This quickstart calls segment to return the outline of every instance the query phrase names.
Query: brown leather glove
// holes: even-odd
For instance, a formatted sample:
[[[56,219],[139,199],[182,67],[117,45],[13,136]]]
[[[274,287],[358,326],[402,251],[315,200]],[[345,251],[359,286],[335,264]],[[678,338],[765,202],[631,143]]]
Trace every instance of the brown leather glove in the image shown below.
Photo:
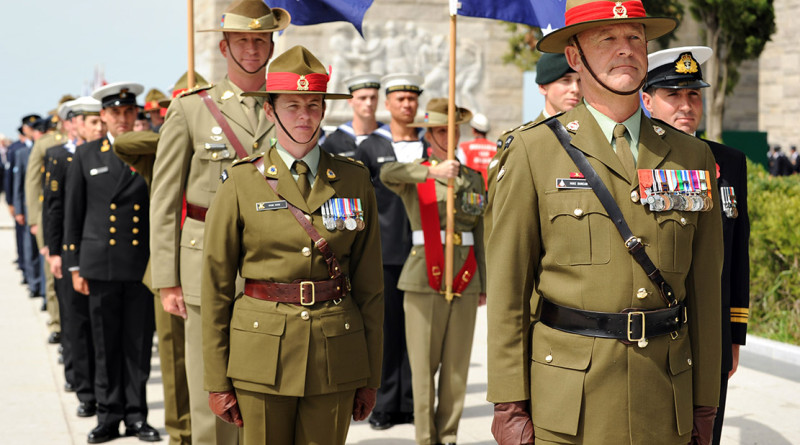
[[[709,445],[712,440],[714,422],[717,410],[717,407],[699,406],[694,406],[693,415],[693,425],[691,445]]]
[[[532,420],[527,410],[527,401],[499,403],[494,405],[494,416],[491,428],[493,436],[499,445],[507,445],[534,444],[534,433]]]
[[[353,420],[358,421],[365,420],[376,404],[376,399],[377,389],[373,388],[360,388],[356,390],[353,407]]]
[[[219,392],[209,392],[209,407],[213,413],[227,423],[235,424],[239,428],[243,428],[243,421],[239,409],[234,390]]]

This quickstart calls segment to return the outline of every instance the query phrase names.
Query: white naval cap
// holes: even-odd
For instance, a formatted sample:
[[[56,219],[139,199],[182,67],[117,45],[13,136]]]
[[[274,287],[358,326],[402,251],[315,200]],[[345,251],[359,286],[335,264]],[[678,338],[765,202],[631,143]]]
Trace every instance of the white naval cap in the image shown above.
[[[345,79],[344,82],[350,93],[360,89],[369,88],[379,89],[381,85],[381,80],[379,75],[371,73],[364,73],[352,76]]]
[[[144,91],[144,86],[138,83],[132,82],[116,82],[98,88],[92,92],[91,96],[95,99],[101,102],[103,108],[127,105],[137,105],[136,100],[136,96],[140,94]]]
[[[72,106],[75,100],[72,100],[61,103],[57,108],[56,113],[58,115],[59,119],[63,121],[69,119],[73,117]]]
[[[648,55],[648,74],[644,89],[654,88],[704,88],[710,85],[703,80],[700,65],[710,59],[713,54],[713,50],[705,46],[685,46],[662,50]]]
[[[99,115],[102,105],[100,101],[90,96],[82,96],[70,102],[71,111],[73,115]]]
[[[489,121],[487,117],[483,114],[479,113],[475,113],[470,121],[470,126],[476,130],[482,133],[488,133],[491,129]]]
[[[393,92],[402,91],[416,92],[420,95],[423,91],[421,87],[424,81],[423,77],[415,74],[407,73],[398,73],[396,74],[390,74],[381,78],[381,83],[385,88],[385,93],[388,94]]]

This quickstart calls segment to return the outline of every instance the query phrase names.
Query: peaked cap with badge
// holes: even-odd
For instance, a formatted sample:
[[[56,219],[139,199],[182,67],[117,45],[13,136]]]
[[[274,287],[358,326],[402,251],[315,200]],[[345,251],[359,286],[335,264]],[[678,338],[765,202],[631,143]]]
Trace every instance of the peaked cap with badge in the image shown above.
[[[265,91],[246,92],[242,96],[251,96],[268,97],[275,94],[297,94],[308,95],[321,94],[326,99],[347,99],[352,98],[352,94],[342,93],[330,93],[326,91],[330,77],[323,64],[305,47],[298,45],[291,48],[273,60],[268,69],[266,76],[266,86]]]
[[[648,73],[643,90],[647,91],[651,88],[687,89],[705,88],[710,86],[704,81],[700,65],[710,59],[714,51],[710,48],[705,46],[685,46],[662,50],[648,55]]]
[[[647,17],[643,4],[640,0],[619,1],[593,0],[566,0],[565,26],[546,35],[537,43],[536,47],[540,52],[563,53],[571,38],[583,31],[602,26],[627,23],[638,23],[644,25],[646,40],[653,40],[669,33],[677,27],[677,22],[674,18],[660,17]]]
[[[114,107],[128,105],[138,106],[135,98],[144,91],[144,86],[138,83],[124,81],[108,84],[100,87],[94,90],[91,95],[93,98],[101,102],[102,108]]]
[[[271,8],[262,0],[239,0],[232,3],[225,11],[222,15],[219,28],[200,30],[197,32],[233,32],[256,33],[268,33],[280,31],[285,29],[290,25],[291,16],[287,10],[280,8]]]

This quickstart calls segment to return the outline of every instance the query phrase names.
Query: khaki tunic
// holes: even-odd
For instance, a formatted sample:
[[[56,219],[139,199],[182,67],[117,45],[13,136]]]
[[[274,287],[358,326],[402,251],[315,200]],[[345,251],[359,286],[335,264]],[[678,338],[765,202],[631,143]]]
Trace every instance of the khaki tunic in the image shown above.
[[[318,171],[307,203],[302,197],[293,177],[273,146],[266,155],[253,156],[229,169],[207,216],[202,282],[203,347],[206,391],[217,392],[236,388],[260,393],[299,397],[333,393],[364,387],[378,388],[381,374],[383,309],[381,256],[377,207],[368,171],[364,166],[337,155],[321,154]],[[271,302],[235,294],[237,271],[243,278],[283,283],[305,280],[329,280],[327,264],[309,236],[288,209],[258,211],[256,204],[280,200],[267,183],[258,166],[270,177],[278,179],[278,194],[310,216],[314,227],[326,240],[339,261],[343,273],[350,278],[352,289],[340,302],[328,301],[309,306]],[[361,231],[329,231],[324,228],[320,207],[330,198],[360,198],[364,209],[365,230]],[[275,166],[276,173],[270,175],[271,166]]]
[[[202,255],[204,222],[187,218],[181,231],[182,201],[185,195],[187,203],[208,208],[218,187],[220,175],[237,157],[235,150],[196,91],[171,101],[160,135],[151,186],[151,259],[153,266],[153,287],[159,289],[181,285],[186,304],[200,305],[200,280],[198,275],[202,264]],[[234,86],[227,78],[206,90],[230,125],[245,150],[250,154],[268,142],[273,133],[273,126],[260,110],[260,122],[257,131],[253,132],[243,110]]]
[[[638,178],[629,177],[585,104],[557,117],[565,126],[573,121],[572,144],[584,153],[614,197],[634,234],[643,240],[648,254],[687,309],[689,322],[673,340],[669,335],[649,339],[649,345],[643,348],[613,340],[576,335],[552,329],[537,321],[543,296],[558,304],[591,311],[619,312],[626,308],[659,309],[666,307],[647,276],[626,249],[612,221],[591,189],[556,190],[556,180],[578,170],[549,128],[541,124],[518,129],[501,157],[490,218],[494,227],[487,238],[489,361],[488,400],[496,403],[530,399],[537,442],[617,444],[629,443],[687,444],[690,439],[693,405],[716,406],[718,401],[720,362],[720,279],[723,247],[714,157],[706,144],[663,123],[641,118],[638,169],[699,169],[711,172],[714,209],[707,212],[651,212],[638,202]],[[646,298],[636,298],[640,288],[647,291]]]

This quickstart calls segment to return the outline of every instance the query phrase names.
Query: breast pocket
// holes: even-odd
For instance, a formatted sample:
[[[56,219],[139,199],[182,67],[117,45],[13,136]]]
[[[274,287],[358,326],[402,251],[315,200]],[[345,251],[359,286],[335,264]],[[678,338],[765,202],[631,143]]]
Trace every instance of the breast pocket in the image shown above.
[[[349,383],[370,377],[367,347],[362,317],[358,311],[345,311],[321,316],[321,323],[323,334],[325,338],[326,354],[329,383],[333,385]]]
[[[585,376],[591,362],[594,338],[566,333],[551,328],[541,323],[537,323],[534,328],[531,355],[531,384],[532,418],[535,425],[548,430],[571,435],[577,434],[583,396],[583,389]]]
[[[696,230],[698,214],[694,212],[681,212],[671,211],[669,212],[659,212],[655,213],[659,225],[658,238],[659,263],[658,267],[662,270],[668,272],[687,273],[692,261],[692,248],[694,235]]]
[[[286,318],[284,314],[262,312],[235,307],[231,322],[230,337],[230,352],[227,371],[228,377],[266,385],[274,385],[278,366],[281,339],[285,330]]]
[[[559,191],[546,193],[547,212],[553,235],[547,242],[548,248],[554,256],[557,264],[562,265],[578,265],[605,264],[610,261],[610,240],[612,233],[613,225],[604,208],[592,191]]]
[[[199,161],[201,165],[201,169],[206,172],[205,177],[201,179],[204,184],[204,190],[211,192],[215,192],[219,184],[222,171],[230,166],[236,157],[235,152],[231,146],[223,142],[203,142],[196,145],[195,149],[196,157]]]

